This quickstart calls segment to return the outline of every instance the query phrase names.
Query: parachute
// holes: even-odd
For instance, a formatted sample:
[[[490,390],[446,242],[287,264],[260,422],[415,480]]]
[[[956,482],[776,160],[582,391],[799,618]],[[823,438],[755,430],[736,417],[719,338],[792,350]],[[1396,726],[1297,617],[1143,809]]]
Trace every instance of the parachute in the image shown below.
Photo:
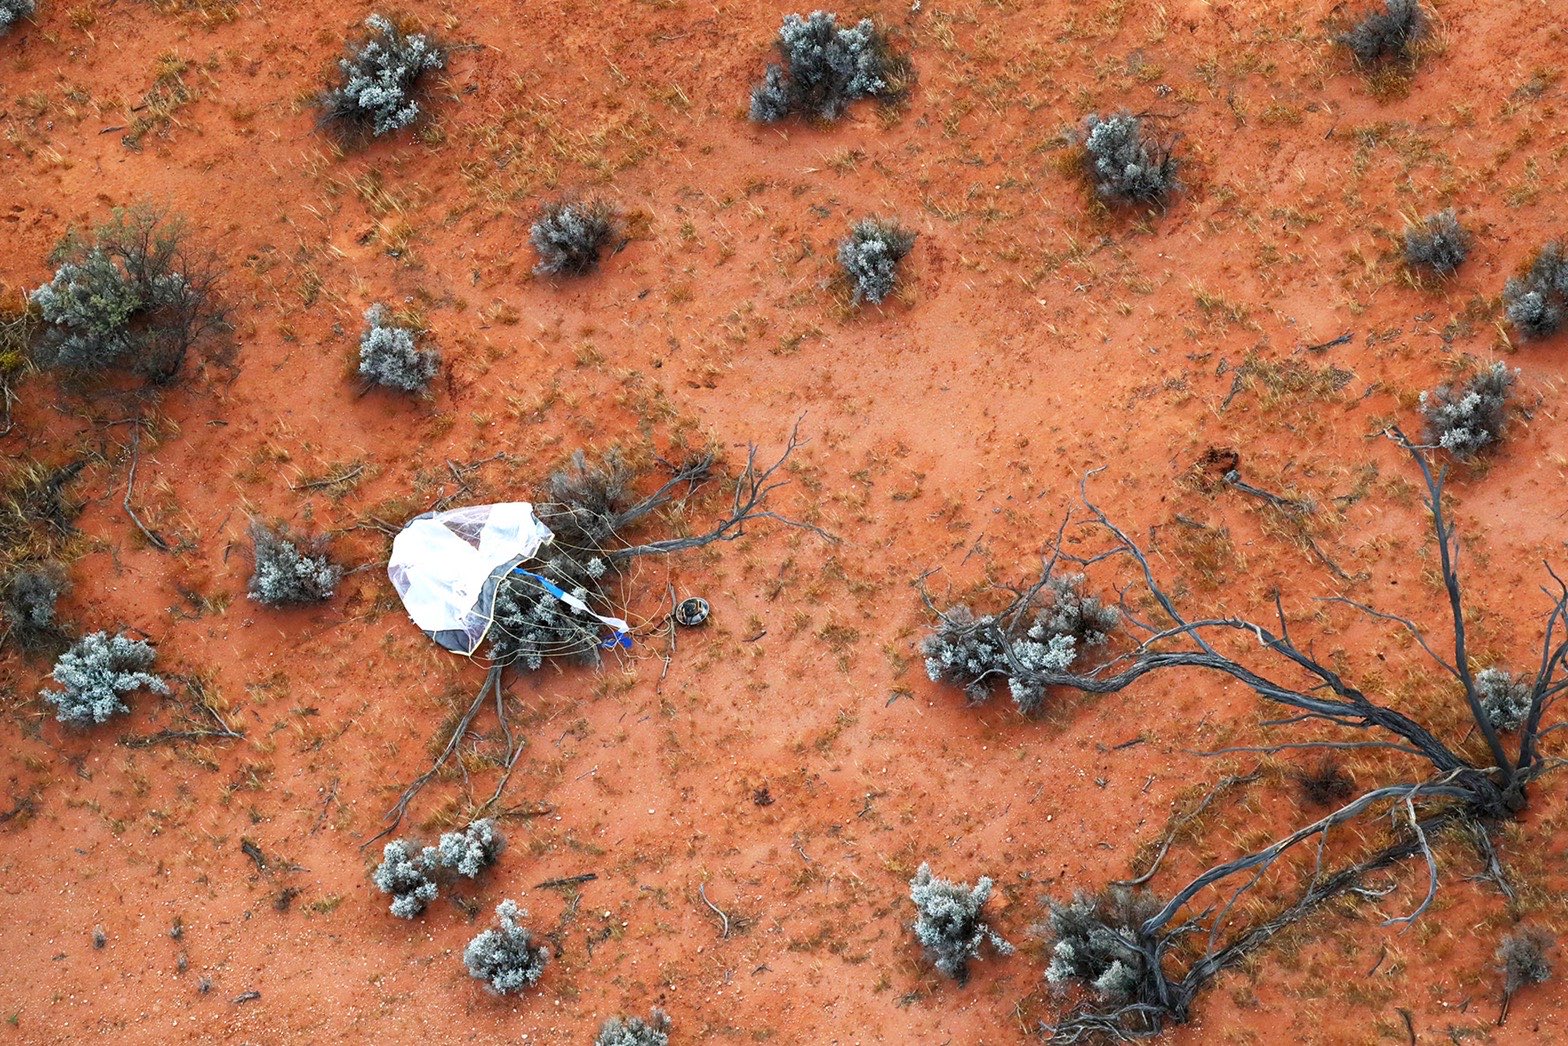
[[[497,588],[509,573],[524,574],[580,614],[596,619],[612,631],[604,646],[630,646],[630,626],[622,619],[598,614],[573,595],[564,591],[524,566],[555,538],[527,502],[510,502],[425,513],[408,522],[394,539],[387,573],[412,621],[442,648],[470,657],[479,650],[493,622]]]

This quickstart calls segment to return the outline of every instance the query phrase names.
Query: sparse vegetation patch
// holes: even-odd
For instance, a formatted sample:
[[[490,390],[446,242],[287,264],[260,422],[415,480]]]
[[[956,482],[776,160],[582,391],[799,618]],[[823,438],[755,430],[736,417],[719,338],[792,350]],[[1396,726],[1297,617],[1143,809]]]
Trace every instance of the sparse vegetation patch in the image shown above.
[[[910,896],[917,910],[917,918],[913,928],[927,958],[941,973],[962,983],[967,981],[970,961],[978,956],[987,942],[1001,955],[1012,954],[1014,947],[981,919],[982,910],[992,891],[992,880],[982,876],[973,887],[935,877],[928,864],[922,864],[910,884]]]
[[[794,115],[806,115],[829,121],[838,119],[850,103],[863,98],[896,96],[908,76],[908,61],[894,54],[884,33],[868,18],[850,27],[840,27],[834,14],[817,10],[808,16],[786,14],[776,44],[783,64],[770,64],[750,96],[750,119],[760,123],[773,123]]]
[[[167,683],[160,677],[148,672],[155,660],[155,652],[151,645],[120,633],[113,635],[101,631],[85,635],[58,659],[51,676],[61,689],[43,691],[41,697],[56,707],[58,721],[75,727],[98,725],[129,711],[122,696],[143,688],[165,695],[171,693]]]
[[[381,137],[412,125],[420,115],[419,93],[425,74],[445,67],[445,51],[423,33],[406,34],[388,17],[374,13],[364,23],[370,34],[360,44],[350,46],[346,55],[338,61],[342,82],[324,91],[319,99],[323,123],[349,131]]]
[[[158,384],[175,380],[191,347],[222,329],[225,322],[212,294],[219,273],[216,264],[190,250],[183,221],[148,207],[116,211],[112,219],[98,229],[91,243],[71,232],[51,257],[58,267],[52,280],[29,295],[42,319],[33,355],[39,365],[95,375],[122,365]]]
[[[1421,411],[1426,424],[1426,440],[1429,445],[1442,448],[1462,459],[1472,458],[1501,440],[1515,376],[1503,363],[1499,362],[1458,386],[1445,384],[1430,392],[1421,394]]]
[[[917,236],[894,221],[868,217],[856,223],[849,237],[839,244],[838,259],[851,285],[853,303],[859,305],[863,300],[880,305],[896,288],[899,265],[912,249]]]

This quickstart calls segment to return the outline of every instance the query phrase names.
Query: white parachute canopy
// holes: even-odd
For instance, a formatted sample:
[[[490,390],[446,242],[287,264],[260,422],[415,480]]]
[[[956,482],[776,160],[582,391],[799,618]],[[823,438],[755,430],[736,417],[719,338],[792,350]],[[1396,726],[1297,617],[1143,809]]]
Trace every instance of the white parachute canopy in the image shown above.
[[[537,518],[530,503],[516,502],[475,506],[423,514],[408,522],[394,539],[387,574],[414,623],[442,647],[469,656],[478,650],[493,621],[496,589],[503,578],[534,557],[541,547],[553,541],[554,534]],[[616,631],[612,642],[623,642],[630,629],[625,621],[596,614],[574,596],[560,591],[543,578],[530,575],[575,610],[595,618]]]

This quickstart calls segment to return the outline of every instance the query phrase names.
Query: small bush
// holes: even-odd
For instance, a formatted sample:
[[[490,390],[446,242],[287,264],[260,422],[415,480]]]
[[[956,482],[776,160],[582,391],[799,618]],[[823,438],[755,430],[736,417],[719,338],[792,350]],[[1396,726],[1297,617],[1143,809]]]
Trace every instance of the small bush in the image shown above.
[[[1530,712],[1532,701],[1530,685],[1521,679],[1517,679],[1506,670],[1493,666],[1478,672],[1474,679],[1483,710],[1490,724],[1497,730],[1512,731],[1523,725]]]
[[[1425,422],[1427,443],[1447,450],[1461,459],[1471,458],[1500,441],[1516,373],[1499,362],[1457,387],[1445,383],[1430,393],[1421,393],[1420,408]]]
[[[1544,983],[1551,977],[1551,965],[1547,955],[1557,942],[1552,934],[1538,927],[1523,927],[1504,937],[1495,955],[1505,978],[1504,992],[1509,998],[1523,987]]]
[[[942,613],[933,632],[922,641],[921,648],[930,680],[963,688],[971,704],[988,700],[995,682],[1006,678],[1013,700],[1024,714],[1034,713],[1044,701],[1045,688],[1029,676],[1036,673],[1062,673],[1073,666],[1084,650],[1104,646],[1121,619],[1117,610],[1082,592],[1083,575],[1053,575],[1032,598],[1045,601],[1043,607],[1031,602],[1003,616],[1013,624],[1005,627],[1002,616],[977,617],[970,608],[958,605]]]
[[[1011,675],[1005,635],[994,616],[977,617],[968,606],[958,605],[942,613],[934,630],[920,643],[929,679],[935,682],[962,688],[972,705],[989,700],[995,680]]]
[[[912,250],[917,235],[902,228],[896,221],[868,218],[856,223],[852,228],[850,236],[839,244],[838,259],[851,284],[854,305],[865,301],[879,305],[896,288],[898,265]]]
[[[1015,951],[1011,945],[980,919],[981,911],[992,891],[992,881],[984,876],[972,887],[934,877],[928,864],[922,864],[910,884],[910,896],[917,909],[917,918],[913,928],[926,956],[941,973],[962,983],[967,982],[969,961],[977,956],[987,940],[999,954],[1006,955]]]
[[[4,34],[16,23],[33,14],[36,7],[35,0],[0,0],[0,35]]]
[[[412,329],[390,325],[388,311],[378,303],[365,312],[367,328],[360,341],[359,376],[377,385],[405,392],[424,392],[428,387],[439,369],[439,355],[435,350],[421,348],[416,345],[417,332]]]
[[[1407,228],[1404,237],[1404,254],[1407,265],[1413,269],[1426,269],[1441,276],[1449,275],[1456,271],[1468,256],[1471,240],[1467,231],[1461,226],[1453,209],[1448,209],[1427,217],[1422,223]]]
[[[649,1019],[645,1021],[640,1017],[612,1017],[603,1024],[593,1046],[668,1046],[670,1021],[667,1015],[660,1009],[654,1007]]]
[[[1346,47],[1361,65],[1370,66],[1392,61],[1411,61],[1414,57],[1414,48],[1425,36],[1427,29],[1427,17],[1417,0],[1382,0],[1381,8],[1370,11],[1357,23],[1337,38],[1337,42]]]
[[[47,561],[22,564],[11,571],[0,584],[0,611],[9,627],[8,638],[22,651],[32,653],[46,649],[63,638],[64,632],[56,612],[56,603],[69,588],[69,579],[64,567],[57,562]]]
[[[284,526],[274,530],[257,521],[251,523],[254,569],[249,584],[248,597],[267,606],[282,607],[321,603],[331,598],[342,575],[342,570],[329,559],[324,550],[324,539],[304,539],[291,534]]]
[[[505,847],[505,837],[497,830],[493,820],[482,819],[471,823],[462,832],[442,833],[435,851],[435,862],[441,868],[454,871],[467,878],[475,878],[484,870],[494,864]]]
[[[121,634],[111,635],[101,631],[86,635],[60,656],[52,671],[52,679],[64,689],[42,691],[41,696],[56,707],[58,720],[69,725],[86,726],[104,723],[115,716],[129,711],[120,696],[144,688],[165,696],[171,691],[163,679],[148,672],[155,660],[155,649],[147,643]]]
[[[111,221],[98,229],[91,245],[73,233],[65,238],[50,259],[58,266],[52,281],[29,294],[42,319],[33,353],[40,366],[90,373],[103,372],[122,364],[158,384],[175,379],[190,348],[225,324],[212,295],[219,271],[210,259],[196,257],[188,248],[184,223],[152,208],[116,211]]]
[[[463,958],[471,976],[486,982],[487,988],[498,995],[517,993],[538,983],[550,955],[544,947],[534,945],[530,931],[519,924],[519,919],[526,915],[513,900],[503,900],[496,910],[498,925],[479,934],[466,947]]]
[[[808,115],[831,121],[839,118],[849,103],[867,97],[894,97],[908,75],[907,60],[893,55],[885,34],[868,18],[849,28],[839,28],[835,14],[817,11],[805,17],[798,14],[786,15],[776,43],[783,65],[770,64],[751,94],[750,117],[754,122],[773,123],[794,114]]]
[[[1135,945],[1140,925],[1162,908],[1158,900],[1146,892],[1114,887],[1097,897],[1078,894],[1070,904],[1051,903],[1047,931],[1054,941],[1051,961],[1046,972],[1047,982],[1061,990],[1075,981],[1093,989],[1102,1001],[1118,1005],[1137,1001],[1149,973],[1143,954]]]
[[[1340,764],[1329,757],[1325,757],[1309,767],[1292,773],[1304,800],[1310,805],[1316,807],[1335,806],[1349,799],[1354,793],[1354,782]]]
[[[438,894],[438,886],[429,876],[433,855],[429,849],[415,854],[413,844],[403,840],[395,840],[384,845],[382,862],[371,875],[375,887],[393,897],[389,910],[394,916],[405,919],[412,919],[422,913]]]
[[[598,266],[601,254],[618,232],[619,220],[615,207],[600,199],[577,200],[561,199],[543,205],[530,230],[530,241],[540,260],[533,271],[538,274],[579,276],[591,272]]]
[[[582,450],[574,451],[564,466],[553,471],[547,479],[544,488],[545,503],[539,507],[541,518],[557,536],[557,541],[576,548],[596,548],[615,534],[620,511],[626,505],[635,473],[613,447],[598,463],[590,463]]]
[[[1180,162],[1173,154],[1173,144],[1147,132],[1142,119],[1126,111],[1106,117],[1091,115],[1085,119],[1085,162],[1096,191],[1101,198],[1115,204],[1159,204],[1181,187],[1178,177]]]
[[[323,92],[318,98],[323,123],[334,125],[356,134],[366,132],[378,137],[412,125],[421,114],[417,96],[424,73],[445,67],[445,51],[423,34],[405,35],[389,18],[375,13],[364,22],[370,36],[356,46],[350,45],[345,56],[338,60],[342,83]]]
[[[1523,336],[1537,338],[1547,337],[1561,328],[1568,305],[1568,257],[1559,243],[1553,242],[1547,244],[1539,251],[1524,275],[1508,279],[1503,298],[1507,318]]]

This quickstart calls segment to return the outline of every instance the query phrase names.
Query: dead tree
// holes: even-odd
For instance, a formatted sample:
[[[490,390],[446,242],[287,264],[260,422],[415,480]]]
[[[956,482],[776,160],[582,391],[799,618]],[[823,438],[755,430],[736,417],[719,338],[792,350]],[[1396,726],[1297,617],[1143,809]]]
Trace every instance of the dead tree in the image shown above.
[[[1339,737],[1291,739],[1243,751],[1382,749],[1410,766],[1402,778],[1366,790],[1324,817],[1289,832],[1263,848],[1210,868],[1171,891],[1155,913],[1129,929],[1108,926],[1126,968],[1116,973],[1126,990],[1086,1003],[1047,1030],[1057,1042],[1076,1042],[1099,1036],[1122,1040],[1151,1036],[1188,1018],[1194,998],[1212,978],[1330,899],[1353,890],[1365,894],[1368,875],[1420,856],[1427,870],[1425,895],[1412,911],[1387,923],[1410,923],[1429,908],[1438,888],[1438,859],[1432,844],[1438,834],[1460,832],[1476,846],[1488,879],[1510,892],[1492,841],[1495,830],[1525,808],[1533,781],[1558,762],[1542,753],[1542,740],[1568,724],[1544,725],[1547,714],[1568,686],[1568,585],[1550,568],[1539,658],[1528,686],[1528,712],[1511,739],[1495,727],[1471,664],[1459,567],[1459,540],[1443,507],[1444,475],[1396,429],[1388,435],[1412,456],[1423,477],[1446,596],[1451,640],[1439,643],[1412,620],[1341,596],[1326,600],[1406,630],[1433,665],[1456,683],[1465,706],[1465,723],[1484,744],[1468,747],[1405,713],[1377,702],[1297,642],[1287,623],[1282,599],[1275,593],[1274,625],[1234,617],[1188,618],[1156,576],[1143,549],[1083,494],[1091,525],[1112,539],[1109,549],[1087,560],[1064,553],[1059,531],[1038,580],[993,618],[943,615],[944,629],[967,627],[992,630],[983,639],[1004,654],[995,672],[1038,688],[1061,688],[1094,694],[1119,693],[1145,677],[1181,668],[1219,674],[1239,682],[1282,714],[1263,723],[1266,729],[1322,727]],[[1020,628],[1059,562],[1082,564],[1120,557],[1133,561],[1137,579],[1164,616],[1160,622],[1139,620],[1122,592],[1124,621],[1142,637],[1133,648],[1084,670],[1040,671],[1021,662],[1012,651]],[[1330,833],[1353,822],[1366,828],[1380,815],[1393,825],[1383,846],[1340,868],[1330,869],[1325,855]],[[1275,913],[1246,925],[1232,925],[1239,905],[1270,870],[1300,859],[1302,867]],[[1226,636],[1245,637],[1246,660],[1222,651],[1217,644]]]

